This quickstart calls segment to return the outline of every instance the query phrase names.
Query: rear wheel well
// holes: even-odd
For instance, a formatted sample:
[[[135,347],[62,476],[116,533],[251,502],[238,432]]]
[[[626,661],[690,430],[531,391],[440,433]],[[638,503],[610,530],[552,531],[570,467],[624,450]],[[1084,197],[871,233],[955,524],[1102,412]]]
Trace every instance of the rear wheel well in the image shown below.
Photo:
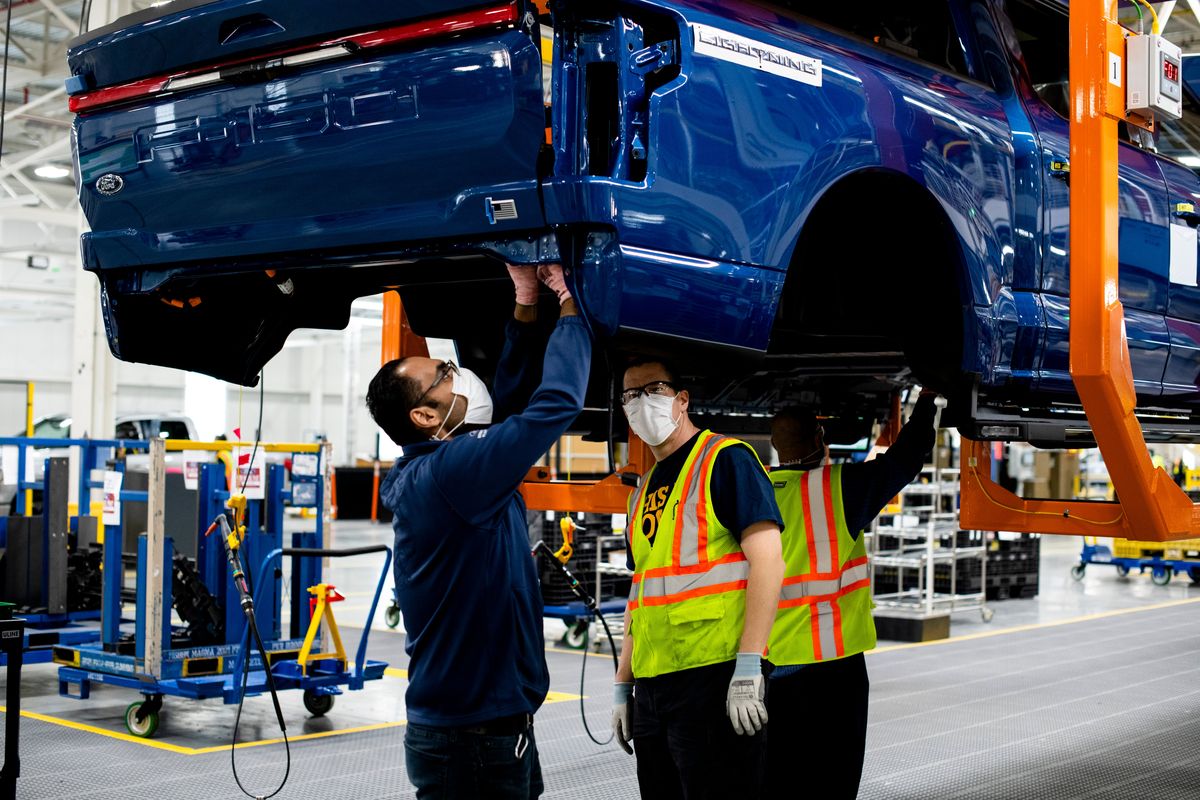
[[[915,380],[945,393],[955,393],[967,387],[968,379],[961,369],[969,303],[964,303],[964,265],[958,239],[944,210],[927,190],[908,177],[883,171],[868,171],[844,178],[821,197],[805,222],[792,257],[769,349],[774,355],[801,354],[822,347],[862,347],[865,340],[877,340],[878,347],[898,349]]]

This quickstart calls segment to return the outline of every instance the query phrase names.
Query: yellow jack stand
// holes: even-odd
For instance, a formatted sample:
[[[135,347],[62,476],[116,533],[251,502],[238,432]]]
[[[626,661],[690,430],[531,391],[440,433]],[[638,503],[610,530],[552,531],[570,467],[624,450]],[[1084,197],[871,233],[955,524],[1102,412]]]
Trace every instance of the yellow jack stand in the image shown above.
[[[309,588],[308,592],[314,596],[311,620],[301,649],[297,661],[304,675],[307,675],[308,662],[335,659],[339,662],[339,669],[344,669],[347,662],[347,658],[332,609],[331,604],[346,599],[337,593],[334,586],[322,583]],[[335,648],[334,652],[311,654],[312,646],[323,620],[327,622],[330,634]]]

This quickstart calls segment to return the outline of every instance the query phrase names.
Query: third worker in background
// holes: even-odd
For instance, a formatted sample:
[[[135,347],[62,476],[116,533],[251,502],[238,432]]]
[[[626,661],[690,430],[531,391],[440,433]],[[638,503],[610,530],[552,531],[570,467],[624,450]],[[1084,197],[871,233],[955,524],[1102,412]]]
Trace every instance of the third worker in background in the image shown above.
[[[642,361],[629,366],[624,374],[622,404],[631,428],[652,450],[656,464],[647,472],[630,498],[627,533],[634,574],[615,689],[613,728],[625,751],[633,739],[641,797],[656,800],[760,797],[765,755],[763,741],[766,722],[762,657],[775,614],[783,573],[780,534],[782,523],[767,475],[755,453],[742,442],[697,428],[688,416],[690,396],[675,371],[659,361]]]
[[[772,423],[772,442],[782,465],[770,474],[786,527],[783,544],[786,574],[767,656],[774,668],[769,681],[768,797],[797,796],[797,763],[817,766],[824,777],[821,800],[853,800],[857,795],[862,771],[867,730],[869,683],[864,654],[876,644],[867,558],[862,532],[897,493],[917,477],[934,442],[935,396],[924,391],[892,447],[872,461],[827,466],[828,451],[822,426],[810,409],[790,408],[779,412]]]

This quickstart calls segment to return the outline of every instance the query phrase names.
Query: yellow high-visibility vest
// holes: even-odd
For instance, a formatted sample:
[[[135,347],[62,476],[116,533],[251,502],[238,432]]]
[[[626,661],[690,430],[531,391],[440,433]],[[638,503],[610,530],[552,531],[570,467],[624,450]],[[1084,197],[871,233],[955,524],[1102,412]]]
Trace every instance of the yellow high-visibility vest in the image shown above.
[[[783,549],[785,577],[768,647],[768,660],[777,666],[807,664],[838,659],[872,649],[876,643],[869,572],[864,537],[853,537],[846,524],[842,503],[841,464],[808,471],[785,469],[770,472],[777,502],[784,520]]]
[[[712,468],[718,452],[741,442],[705,431],[700,434],[668,495],[656,523],[653,516],[644,521],[656,528],[644,533],[641,525],[647,485],[655,467],[648,471],[630,497],[628,520],[630,545],[635,567],[629,602],[634,647],[632,665],[635,678],[646,678],[735,659],[744,624],[748,564],[735,536],[716,516],[710,501]]]

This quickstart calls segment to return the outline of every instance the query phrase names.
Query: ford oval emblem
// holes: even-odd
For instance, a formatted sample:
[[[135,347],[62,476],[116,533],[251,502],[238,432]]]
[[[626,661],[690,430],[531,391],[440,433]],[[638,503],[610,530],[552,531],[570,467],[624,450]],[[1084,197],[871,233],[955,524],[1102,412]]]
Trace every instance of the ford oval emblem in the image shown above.
[[[120,175],[109,173],[98,178],[95,184],[96,189],[101,195],[110,196],[119,193],[123,188],[125,183],[123,178]]]

